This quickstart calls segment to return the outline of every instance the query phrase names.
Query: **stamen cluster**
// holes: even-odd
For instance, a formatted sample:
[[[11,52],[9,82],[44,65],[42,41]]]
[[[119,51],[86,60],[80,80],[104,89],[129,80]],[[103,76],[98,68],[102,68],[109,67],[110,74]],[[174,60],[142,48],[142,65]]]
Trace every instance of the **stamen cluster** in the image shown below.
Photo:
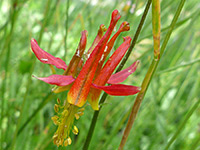
[[[54,109],[57,114],[51,118],[53,120],[54,124],[58,126],[58,128],[53,137],[53,141],[55,145],[60,146],[60,145],[63,146],[63,145],[66,146],[71,144],[72,142],[71,138],[70,137],[70,131],[72,131],[76,136],[78,133],[78,128],[74,125],[74,119],[75,117],[77,121],[83,114],[84,108],[80,108],[74,105],[70,104],[66,101],[65,100],[66,104],[62,105],[61,106],[60,101],[61,100],[57,99],[57,104],[54,105]]]

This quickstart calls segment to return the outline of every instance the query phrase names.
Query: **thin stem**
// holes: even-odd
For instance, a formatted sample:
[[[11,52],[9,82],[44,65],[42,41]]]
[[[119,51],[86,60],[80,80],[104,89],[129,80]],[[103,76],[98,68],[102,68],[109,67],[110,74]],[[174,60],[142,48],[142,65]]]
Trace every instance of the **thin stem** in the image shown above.
[[[18,12],[19,10],[15,7],[14,6],[15,3],[17,3],[17,0],[13,2],[12,7],[10,11],[11,13],[10,17],[11,21],[11,28],[9,33],[6,38],[3,48],[3,49],[7,50],[6,58],[5,63],[5,77],[2,84],[1,97],[2,98],[1,103],[1,113],[0,124],[1,144],[1,149],[3,149],[2,145],[4,138],[3,133],[2,120],[4,117],[4,105],[5,97],[5,93],[7,86],[7,82],[9,66],[10,61],[11,49],[11,42],[13,33],[16,20],[18,16]]]
[[[197,138],[192,144],[190,148],[192,148],[189,150],[199,150],[197,148],[199,147],[200,143],[200,133]]]
[[[173,71],[178,69],[184,67],[190,66],[196,63],[199,63],[200,62],[200,58],[197,59],[190,62],[185,63],[180,65],[178,65],[174,67],[172,67],[168,69],[160,71],[157,73],[155,74],[158,75],[163,74],[164,73]]]
[[[19,136],[20,134],[25,128],[28,124],[36,115],[45,105],[46,104],[48,103],[50,99],[53,94],[54,93],[50,92],[44,97],[45,98],[41,100],[41,102],[38,107],[27,119],[20,128],[18,126],[19,129],[14,132],[18,131],[16,132],[18,133],[14,133],[18,135],[15,136]],[[12,142],[8,143],[7,147],[5,148],[8,149],[11,143]]]
[[[17,133],[17,136],[22,132],[27,125],[34,117],[45,105],[46,104],[47,104],[53,94],[52,92],[49,92],[42,101],[38,107],[28,118],[25,122],[19,129]]]
[[[186,23],[191,20],[194,16],[195,14],[200,15],[200,10],[197,14],[197,12],[192,13],[191,15],[180,21],[176,23],[175,27],[176,29],[185,23]],[[138,40],[137,39],[137,43],[141,42],[143,40],[152,36],[152,34],[148,34],[150,35],[147,35],[143,37]],[[164,32],[168,30],[170,26],[171,25],[167,26],[161,29],[161,32]]]
[[[187,114],[185,117],[185,118],[182,123],[181,123],[176,131],[166,146],[164,150],[168,150],[171,145],[175,140],[181,131],[184,127],[186,123],[189,119],[193,113],[198,107],[200,103],[200,99],[197,100],[197,101],[191,109]]]
[[[160,31],[161,25],[160,21],[161,23],[160,18],[160,0],[152,0],[152,25],[153,33],[154,49],[154,59],[158,60],[159,58],[160,60]]]
[[[117,69],[117,71],[116,72],[120,71],[123,67],[128,59],[135,45],[140,33],[142,28],[147,15],[149,9],[151,4],[151,0],[148,0],[148,1],[146,5],[145,9],[139,24],[138,26],[135,34],[130,47],[123,60]],[[99,111],[94,111],[93,117],[90,126],[87,136],[86,140],[83,147],[83,150],[87,150],[89,147],[91,140],[96,124],[99,113],[101,109],[102,105],[104,102],[107,96],[106,92],[105,94],[104,92],[103,95],[100,100],[99,105],[100,103],[100,107]]]
[[[135,34],[134,36],[131,44],[128,51],[120,64],[116,71],[117,72],[119,72],[121,69],[122,71],[122,69],[129,57],[132,51],[135,46],[140,33],[142,28],[148,12],[151,4],[151,0],[148,0],[147,4],[146,5],[145,9],[139,24]]]
[[[123,150],[125,144],[127,140],[128,136],[130,133],[132,127],[137,115],[139,109],[142,101],[148,88],[148,87],[156,69],[159,63],[159,59],[158,61],[154,59],[153,60],[144,79],[141,88],[141,90],[137,96],[133,106],[132,109],[127,125],[122,138],[120,145],[118,149],[121,150]],[[164,41],[161,48],[160,53],[160,57],[161,57],[165,49],[170,37],[173,30],[176,24],[178,18],[182,10],[183,6],[185,2],[185,0],[181,0],[180,4],[179,5],[175,15],[172,21],[169,29],[164,39]]]
[[[92,137],[96,124],[99,113],[101,109],[102,105],[100,105],[99,111],[94,111],[94,112],[91,124],[90,123],[90,127],[87,135],[86,140],[83,147],[83,150],[87,150],[89,147]],[[100,100],[100,104],[104,103],[105,100],[107,96],[107,93],[103,93],[103,95]]]
[[[27,84],[26,89],[26,91],[24,95],[21,108],[20,113],[20,114],[17,124],[13,139],[12,140],[11,150],[14,149],[16,141],[17,136],[18,134],[18,130],[21,123],[23,112],[27,96],[30,88],[31,82],[32,81],[31,78],[31,74],[32,74],[34,70],[35,64],[36,59],[33,60],[33,65],[32,65],[30,73]],[[41,43],[42,38],[43,36],[44,30],[46,26],[47,22],[47,17],[49,12],[51,1],[52,0],[48,0],[46,6],[44,13],[44,19],[41,30],[40,31],[39,37],[38,40],[38,44]]]
[[[143,99],[148,87],[154,72],[157,66],[157,64],[155,60],[153,60],[149,68],[144,80],[143,81],[141,88],[141,90],[137,96],[134,104],[132,108],[130,116],[125,130],[119,147],[118,149],[121,150],[123,150],[123,148],[126,142],[131,129],[137,114],[141,104],[142,100]]]
[[[68,15],[69,9],[69,1],[71,0],[67,0],[66,9],[66,15],[65,28],[65,33],[64,42],[65,40],[64,45],[64,61],[66,59],[67,53],[67,43],[68,31],[68,27],[69,13]]]

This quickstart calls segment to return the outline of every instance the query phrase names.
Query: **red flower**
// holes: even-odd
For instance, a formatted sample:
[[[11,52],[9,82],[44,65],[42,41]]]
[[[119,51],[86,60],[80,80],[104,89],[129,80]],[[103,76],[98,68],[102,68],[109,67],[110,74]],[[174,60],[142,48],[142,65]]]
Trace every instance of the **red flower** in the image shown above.
[[[101,25],[97,35],[92,45],[85,56],[84,51],[86,46],[87,38],[87,31],[83,31],[77,50],[70,62],[68,68],[64,61],[51,55],[40,48],[37,43],[33,38],[31,41],[31,47],[36,56],[40,61],[44,63],[53,65],[60,69],[65,70],[63,75],[52,75],[48,77],[36,77],[36,78],[50,84],[60,86],[53,91],[55,92],[60,92],[69,89],[67,100],[70,105],[81,107],[85,104],[87,99],[91,105],[94,110],[99,110],[98,101],[102,90],[106,92],[107,94],[119,96],[134,95],[140,91],[140,87],[132,86],[130,85],[118,84],[124,81],[127,77],[135,71],[139,62],[139,61],[134,62],[131,66],[115,74],[112,74],[119,63],[124,56],[130,46],[131,41],[131,37],[125,37],[123,42],[112,55],[104,65],[103,65],[106,58],[110,52],[113,47],[115,41],[119,34],[124,31],[128,31],[130,27],[127,22],[123,22],[118,30],[110,40],[109,39],[116,24],[121,17],[118,11],[114,10],[112,14],[111,21],[107,31],[104,25]],[[56,145],[61,145],[59,140],[55,135]],[[86,57],[87,59],[85,63],[83,61],[83,57]],[[110,84],[112,85],[105,86],[106,83]],[[105,35],[102,34],[106,31]]]

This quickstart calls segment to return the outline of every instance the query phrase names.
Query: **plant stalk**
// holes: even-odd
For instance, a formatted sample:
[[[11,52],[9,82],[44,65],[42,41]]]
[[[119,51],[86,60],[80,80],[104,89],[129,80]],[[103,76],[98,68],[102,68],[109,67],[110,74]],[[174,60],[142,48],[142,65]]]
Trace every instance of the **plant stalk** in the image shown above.
[[[136,43],[142,28],[147,15],[149,9],[151,4],[151,0],[148,0],[147,4],[146,5],[145,9],[139,24],[138,26],[135,34],[130,47],[124,58],[117,69],[116,72],[118,72],[122,69],[129,57]],[[99,105],[100,103],[100,107],[99,111],[94,111],[93,117],[91,122],[89,130],[87,135],[86,140],[83,147],[83,150],[87,150],[89,147],[92,137],[96,124],[99,113],[101,109],[102,105],[104,102],[107,96],[108,95],[104,92],[100,100]]]
[[[170,140],[167,144],[164,150],[168,150],[171,145],[175,140],[181,131],[184,127],[186,123],[189,119],[193,113],[198,107],[200,103],[200,99],[198,99],[191,109],[187,114],[185,117],[185,118],[182,123],[181,123],[176,131]]]
[[[23,112],[27,96],[30,88],[31,82],[31,75],[29,76],[26,88],[26,91],[23,98],[22,105],[20,110],[20,114],[17,124],[15,132],[13,138],[11,146],[10,150],[15,149],[16,138],[17,138],[19,127],[21,123]],[[44,19],[41,30],[40,31],[39,37],[38,40],[38,44],[42,42],[41,41],[43,36],[44,30],[47,22],[47,18],[49,11],[51,2],[52,1],[48,0],[46,6],[44,14]],[[33,64],[31,68],[30,74],[31,74],[32,74],[34,70],[36,58],[35,60],[34,58],[33,63]]]
[[[137,96],[132,108],[130,116],[126,127],[121,141],[120,145],[118,149],[121,150],[123,150],[125,144],[127,140],[128,136],[130,133],[132,127],[137,115],[139,109],[142,101],[144,97],[149,85],[158,65],[160,60],[154,59],[153,60],[151,64],[143,81],[141,88],[141,90]],[[179,16],[181,12],[185,2],[185,0],[181,0],[181,1],[176,12],[174,17],[172,21],[169,29],[164,39],[164,41],[160,50],[160,57],[161,57],[165,49],[170,37],[173,30],[175,26]]]
[[[160,58],[160,31],[161,27],[160,12],[160,0],[152,0],[152,24],[153,34],[154,50],[154,58],[155,60],[159,60]]]
[[[64,61],[66,59],[67,53],[67,43],[68,31],[68,27],[69,13],[69,1],[71,0],[67,0],[66,7],[66,15],[65,28],[65,33],[64,42],[65,40],[64,45]]]

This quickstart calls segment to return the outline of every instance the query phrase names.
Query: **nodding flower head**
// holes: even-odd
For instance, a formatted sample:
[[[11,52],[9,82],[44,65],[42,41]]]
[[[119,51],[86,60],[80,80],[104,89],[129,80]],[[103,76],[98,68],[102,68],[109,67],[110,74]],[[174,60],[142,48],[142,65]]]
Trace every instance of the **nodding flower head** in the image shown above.
[[[113,48],[115,42],[120,33],[126,31],[130,29],[129,23],[125,21],[120,26],[116,33],[111,37],[111,35],[117,23],[121,16],[117,10],[114,10],[112,14],[110,24],[107,30],[104,24],[100,25],[97,35],[94,40],[94,41],[86,53],[85,51],[88,34],[86,30],[82,32],[82,35],[77,49],[68,66],[65,63],[62,59],[55,57],[43,50],[39,47],[37,41],[34,39],[31,40],[31,46],[32,50],[40,62],[52,65],[59,69],[64,69],[63,75],[54,74],[47,77],[34,77],[45,82],[57,86],[53,88],[53,92],[57,93],[69,90],[67,96],[66,101],[62,102],[58,99],[56,105],[55,103],[54,110],[58,114],[52,117],[54,124],[58,126],[58,128],[53,137],[54,144],[58,146],[65,146],[70,145],[72,141],[69,135],[71,131],[76,135],[78,134],[78,128],[74,124],[74,120],[77,119],[78,120],[83,114],[84,109],[84,105],[88,99],[88,101],[94,110],[99,110],[99,98],[102,90],[108,94],[116,96],[121,96],[134,95],[140,91],[140,87],[129,85],[119,84],[122,82],[130,75],[135,71],[138,65],[139,61],[134,62],[131,66],[121,71],[114,74],[113,73],[115,69],[118,65],[126,53],[131,43],[132,39],[128,36],[124,37],[124,41],[114,52],[105,64],[104,63],[107,57]],[[84,63],[84,58],[86,60]]]

